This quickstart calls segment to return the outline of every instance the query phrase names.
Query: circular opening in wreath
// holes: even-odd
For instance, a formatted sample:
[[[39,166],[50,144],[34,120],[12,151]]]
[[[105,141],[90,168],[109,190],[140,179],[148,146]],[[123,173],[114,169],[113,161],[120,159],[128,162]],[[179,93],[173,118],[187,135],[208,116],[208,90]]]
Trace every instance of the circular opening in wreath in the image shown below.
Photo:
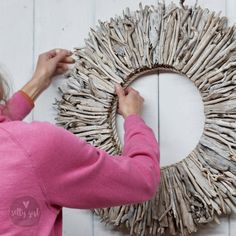
[[[203,132],[205,119],[203,102],[199,91],[192,81],[185,76],[172,72],[160,70],[153,72],[148,72],[138,77],[129,85],[140,92],[140,95],[144,97],[145,101],[142,116],[147,124],[152,128],[159,142],[161,159],[161,166],[165,166],[173,164],[180,161],[189,155],[198,143]],[[117,129],[118,135],[123,147],[124,128],[123,130],[124,121],[121,116],[117,115],[116,119],[117,123]]]

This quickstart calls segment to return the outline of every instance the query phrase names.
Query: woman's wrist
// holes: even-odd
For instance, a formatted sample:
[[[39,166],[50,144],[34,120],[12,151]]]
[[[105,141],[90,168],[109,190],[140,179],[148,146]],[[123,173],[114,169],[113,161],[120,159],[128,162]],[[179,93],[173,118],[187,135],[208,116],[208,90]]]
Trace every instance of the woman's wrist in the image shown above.
[[[35,106],[34,100],[26,93],[22,90],[17,91],[30,103],[32,108]]]
[[[124,120],[125,119],[130,116],[135,115],[141,115],[138,113],[132,112],[134,113],[128,113],[124,115],[123,116]]]
[[[33,77],[30,81],[26,83],[26,84],[21,90],[27,94],[34,102],[40,94],[48,87],[50,83],[46,83],[45,80],[35,77]]]

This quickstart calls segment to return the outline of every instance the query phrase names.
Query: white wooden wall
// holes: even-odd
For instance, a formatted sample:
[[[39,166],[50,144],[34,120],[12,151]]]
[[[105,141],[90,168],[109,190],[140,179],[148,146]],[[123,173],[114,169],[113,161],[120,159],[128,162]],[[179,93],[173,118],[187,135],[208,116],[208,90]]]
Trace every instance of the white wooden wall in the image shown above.
[[[0,60],[1,70],[5,71],[12,86],[12,91],[19,89],[31,78],[37,59],[38,54],[47,50],[57,47],[72,49],[77,46],[83,46],[83,40],[87,35],[90,28],[96,25],[98,19],[106,20],[117,14],[121,14],[122,9],[128,6],[132,9],[138,9],[139,0],[24,0],[0,0]],[[182,159],[195,147],[202,133],[204,118],[202,101],[199,93],[193,84],[185,78],[175,74],[166,73],[157,75],[145,76],[136,81],[132,84],[145,97],[145,105],[143,113],[144,119],[154,130],[160,144],[162,165],[170,164]],[[122,233],[111,231],[109,226],[105,226],[99,222],[99,219],[88,210],[64,209],[63,236],[107,236],[111,235],[122,236]],[[35,109],[25,120],[29,122],[33,120],[54,122],[56,111],[51,107],[57,94],[57,88],[64,78],[60,77],[55,80],[50,88],[37,100]],[[199,231],[196,235],[201,236],[228,236],[236,234],[236,216],[222,218],[222,225],[209,225]],[[198,0],[200,5],[215,11],[222,11],[222,14],[228,16],[230,25],[236,22],[236,2],[232,0]],[[123,119],[118,117],[119,132],[122,138],[123,132]],[[155,4],[157,0],[142,0],[143,4]],[[194,0],[188,0],[187,4],[194,4]]]

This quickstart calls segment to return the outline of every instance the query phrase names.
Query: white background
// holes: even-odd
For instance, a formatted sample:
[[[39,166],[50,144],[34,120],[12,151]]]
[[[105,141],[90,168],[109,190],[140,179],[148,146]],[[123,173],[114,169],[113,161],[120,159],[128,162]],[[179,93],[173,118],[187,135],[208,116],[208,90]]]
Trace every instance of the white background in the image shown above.
[[[108,20],[113,16],[121,14],[122,10],[128,6],[134,10],[138,8],[139,0],[14,0],[0,0],[0,60],[1,70],[5,72],[13,91],[20,89],[31,77],[37,61],[37,54],[56,47],[71,49],[83,46],[83,40],[87,37],[90,27],[94,27],[99,19]],[[204,121],[203,106],[200,94],[191,81],[179,75],[167,73],[158,75],[144,76],[131,85],[138,90],[145,99],[145,106],[143,112],[143,116],[148,125],[153,128],[160,145],[162,165],[171,164],[184,158],[196,145],[203,131]],[[107,236],[111,235],[122,236],[122,233],[111,231],[109,227],[99,222],[99,218],[93,215],[89,210],[63,209],[63,236]],[[55,79],[50,88],[40,96],[33,111],[25,120],[29,122],[33,120],[55,122],[56,111],[51,107],[57,94],[57,87],[65,80],[61,77]],[[221,225],[212,224],[200,230],[196,235],[211,236],[236,235],[236,216],[226,217],[222,218]],[[200,6],[206,7],[213,11],[221,12],[229,18],[229,24],[236,22],[236,2],[232,0],[198,0]],[[121,138],[123,134],[122,119],[118,117],[119,131]],[[143,0],[142,4],[156,4],[156,0]],[[192,5],[196,1],[190,0],[186,3]]]

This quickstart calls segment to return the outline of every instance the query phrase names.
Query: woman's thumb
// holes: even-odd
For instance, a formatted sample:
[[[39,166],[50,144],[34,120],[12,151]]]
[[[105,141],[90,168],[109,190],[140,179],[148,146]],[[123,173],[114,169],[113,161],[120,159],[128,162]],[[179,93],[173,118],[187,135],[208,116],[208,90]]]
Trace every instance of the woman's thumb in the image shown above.
[[[122,97],[125,96],[125,92],[123,88],[122,88],[120,84],[116,84],[115,87],[116,92],[118,96],[118,97]]]

